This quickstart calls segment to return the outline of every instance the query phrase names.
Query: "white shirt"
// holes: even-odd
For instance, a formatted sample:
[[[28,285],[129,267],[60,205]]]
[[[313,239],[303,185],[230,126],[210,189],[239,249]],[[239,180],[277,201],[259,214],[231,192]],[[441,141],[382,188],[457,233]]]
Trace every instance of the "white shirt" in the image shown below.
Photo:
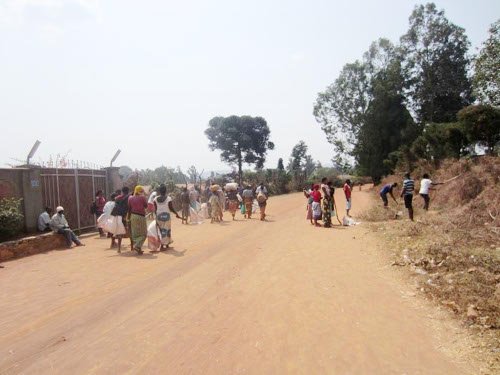
[[[148,201],[148,204],[153,204],[154,201],[157,195],[157,193],[158,192],[154,191],[150,194]]]
[[[429,189],[432,183],[433,182],[429,179],[422,179],[420,183],[420,189],[419,194],[429,194]]]
[[[45,211],[39,216],[38,221],[38,228],[41,232],[45,231],[46,225],[47,224],[49,224],[51,219],[50,218],[49,214]]]

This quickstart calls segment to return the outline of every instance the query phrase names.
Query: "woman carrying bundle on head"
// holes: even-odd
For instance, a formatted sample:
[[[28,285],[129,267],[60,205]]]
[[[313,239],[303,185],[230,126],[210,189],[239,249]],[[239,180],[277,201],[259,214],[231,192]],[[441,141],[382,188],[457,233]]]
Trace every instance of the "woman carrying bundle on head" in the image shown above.
[[[238,206],[238,196],[237,198],[238,193],[237,189],[238,187],[236,183],[231,183],[233,184],[226,184],[225,190],[226,190],[228,197],[229,202],[228,207],[228,209],[231,214],[233,218],[234,221],[235,219],[235,214],[237,210]]]
[[[211,223],[217,222],[221,222],[222,205],[221,201],[220,196],[218,193],[219,187],[219,185],[212,185],[210,188],[212,194],[211,195],[209,199],[210,209]]]
[[[151,250],[155,251],[168,249],[170,244],[173,243],[171,232],[171,217],[173,213],[177,218],[182,219],[175,210],[172,203],[172,198],[167,195],[167,189],[165,184],[161,184],[159,188],[159,195],[154,200],[154,210],[157,219],[151,223],[148,229],[148,245]]]

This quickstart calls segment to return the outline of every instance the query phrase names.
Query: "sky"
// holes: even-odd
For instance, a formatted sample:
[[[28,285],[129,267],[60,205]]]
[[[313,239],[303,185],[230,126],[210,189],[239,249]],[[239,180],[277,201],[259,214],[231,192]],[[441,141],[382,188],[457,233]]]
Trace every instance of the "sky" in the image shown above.
[[[408,28],[408,18],[417,2],[402,0],[315,1],[279,0],[212,0],[173,1],[167,0],[130,1],[126,0],[0,0],[0,167],[4,168],[25,159],[35,141],[40,139],[41,145],[32,161],[39,162],[64,154],[70,159],[108,166],[117,148],[122,151],[114,165],[127,165],[135,169],[154,168],[162,165],[188,167],[194,164],[199,171],[226,170],[231,168],[220,161],[219,151],[211,152],[204,131],[213,116],[245,115],[265,117],[276,149],[268,152],[266,167],[275,168],[279,157],[288,160],[292,148],[300,139],[305,141],[313,158],[327,165],[333,156],[333,150],[312,113],[317,94],[333,82],[344,65],[362,57],[372,41],[385,37],[396,43]],[[500,18],[500,0],[440,0],[435,2],[451,22],[465,28],[474,54],[487,37],[489,25]]]

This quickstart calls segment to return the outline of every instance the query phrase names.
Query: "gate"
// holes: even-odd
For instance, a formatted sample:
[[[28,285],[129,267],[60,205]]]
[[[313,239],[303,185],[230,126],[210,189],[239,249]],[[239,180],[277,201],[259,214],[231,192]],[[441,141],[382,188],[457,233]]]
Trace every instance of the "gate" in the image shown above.
[[[107,198],[106,183],[106,170],[82,169],[74,168],[76,169],[43,168],[41,174],[41,181],[44,206],[49,206],[55,211],[56,206],[63,206],[65,211],[65,215],[71,228],[79,231],[96,227],[96,219],[90,210],[93,200],[94,202],[96,190],[102,190]]]

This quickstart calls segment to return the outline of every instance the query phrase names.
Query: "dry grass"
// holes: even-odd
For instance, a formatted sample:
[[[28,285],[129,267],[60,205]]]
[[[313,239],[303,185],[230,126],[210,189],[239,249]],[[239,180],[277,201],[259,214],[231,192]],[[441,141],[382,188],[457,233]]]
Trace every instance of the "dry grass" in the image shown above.
[[[490,364],[490,371],[500,373],[500,299],[500,158],[483,158],[475,161],[465,160],[444,162],[441,169],[428,171],[429,165],[421,167],[421,171],[430,173],[434,181],[443,181],[458,175],[459,177],[441,186],[431,197],[431,210],[427,213],[420,208],[423,203],[418,195],[414,197],[415,215],[415,222],[406,221],[407,213],[403,206],[396,207],[394,203],[388,211],[382,207],[382,202],[364,215],[363,220],[371,223],[370,227],[381,234],[387,245],[394,253],[393,266],[406,267],[415,274],[419,281],[421,290],[431,299],[448,308],[470,328],[477,331],[485,345],[484,350],[490,353],[496,353],[497,360]],[[403,211],[403,219],[395,220],[396,211]],[[399,181],[393,176],[386,179],[384,183]],[[378,189],[374,189],[379,201]]]

